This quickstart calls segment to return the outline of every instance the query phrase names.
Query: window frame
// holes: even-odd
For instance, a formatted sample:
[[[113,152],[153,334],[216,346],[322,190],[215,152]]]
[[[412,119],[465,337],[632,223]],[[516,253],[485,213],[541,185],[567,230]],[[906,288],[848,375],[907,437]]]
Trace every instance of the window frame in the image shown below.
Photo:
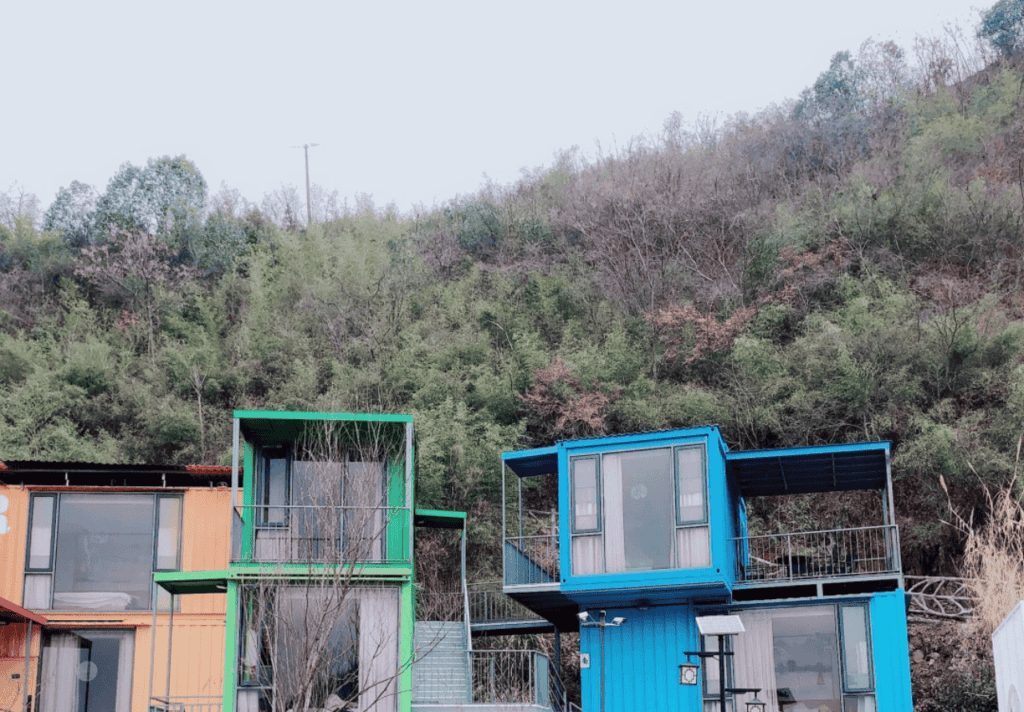
[[[22,589],[23,603],[29,576],[49,576],[47,607],[39,610],[58,611],[72,611],[80,609],[54,609],[54,589],[56,578],[56,551],[60,528],[63,495],[83,495],[91,497],[105,497],[113,494],[150,497],[153,502],[153,518],[151,524],[152,537],[149,578],[151,588],[149,607],[137,609],[126,609],[117,612],[169,611],[170,607],[162,603],[161,589],[153,580],[153,574],[162,571],[181,571],[184,522],[184,493],[180,491],[160,492],[145,491],[115,492],[80,492],[76,491],[48,492],[30,492],[29,511]],[[173,568],[157,568],[161,499],[176,499],[179,503],[179,525],[175,543],[177,567]],[[49,498],[54,500],[51,519],[49,550],[49,566],[45,568],[31,567],[32,541],[32,530],[35,512],[35,500]],[[175,598],[175,611],[179,610],[181,598]]]
[[[674,484],[675,488],[675,500],[676,528],[682,528],[709,525],[709,513],[710,507],[707,469],[707,452],[706,443],[700,442],[681,445],[672,447]],[[683,520],[680,510],[680,497],[681,493],[680,480],[680,469],[678,459],[678,453],[685,450],[696,450],[700,452],[701,458],[701,470],[700,474],[703,511],[701,520]]]
[[[255,505],[257,515],[255,521],[255,527],[263,529],[286,528],[290,526],[290,518],[293,454],[293,447],[286,445],[259,448],[257,452],[256,468]],[[269,460],[283,459],[285,463],[284,484],[284,502],[279,505],[269,503]],[[278,508],[283,509],[283,519],[279,522],[270,521],[270,510]]]
[[[674,571],[690,571],[713,568],[714,564],[710,516],[711,507],[708,474],[708,444],[706,439],[701,438],[683,442],[653,442],[633,447],[618,447],[588,451],[568,457],[569,501],[569,529],[570,543],[577,538],[601,536],[602,558],[605,564],[600,572],[572,574],[576,576],[586,576],[610,574],[629,574]],[[649,451],[668,450],[671,458],[671,468],[666,474],[671,477],[674,502],[671,528],[672,542],[672,564],[666,568],[611,571],[607,569],[607,542],[608,532],[605,526],[606,514],[605,500],[606,496],[605,470],[603,460],[607,456]],[[700,520],[683,520],[680,511],[680,471],[678,453],[685,450],[698,450],[701,458],[700,473],[702,504],[702,516]],[[577,525],[576,464],[586,459],[594,462],[596,482],[596,528],[581,529]],[[704,529],[707,533],[707,552],[706,563],[694,566],[680,566],[679,531],[684,529]],[[572,562],[573,571],[577,565]]]
[[[875,686],[874,665],[872,651],[872,630],[869,603],[847,603],[837,604],[837,612],[838,642],[840,650],[841,681],[844,698],[848,695],[857,696],[875,692]],[[861,688],[847,687],[847,667],[845,622],[843,618],[843,609],[854,609],[856,608],[862,609],[864,616],[864,631],[865,635],[868,677],[868,686]]]
[[[603,503],[604,495],[603,470],[601,459],[604,453],[598,453],[587,455],[575,456],[570,459],[570,498],[571,534],[590,536],[603,533],[604,515],[604,507]],[[595,518],[596,524],[595,528],[579,528],[576,524],[577,519],[576,506],[576,465],[578,461],[590,460],[594,462],[595,492]]]

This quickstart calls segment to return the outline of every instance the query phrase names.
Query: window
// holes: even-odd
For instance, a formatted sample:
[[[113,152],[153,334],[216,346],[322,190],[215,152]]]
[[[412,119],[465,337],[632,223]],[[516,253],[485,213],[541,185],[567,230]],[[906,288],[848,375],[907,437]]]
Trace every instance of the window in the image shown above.
[[[794,709],[806,709],[855,712],[874,712],[875,706],[867,607],[863,604],[844,604],[839,606],[822,605],[771,609],[739,613],[746,632],[736,637],[735,669],[738,686],[764,689],[784,706],[795,705]]]
[[[316,461],[295,459],[290,448],[269,448],[262,451],[257,461],[255,516],[256,529],[255,558],[259,561],[381,561],[386,559],[386,464],[382,461]]]
[[[704,443],[690,445],[605,453],[570,458],[573,574],[577,575],[616,572],[695,568],[711,566],[706,477],[706,453]]]
[[[154,595],[153,572],[180,569],[180,549],[182,502],[180,495],[55,493],[32,495],[23,601],[26,608],[64,610],[152,610]],[[167,598],[159,598],[158,609],[165,606]]]
[[[239,710],[277,709],[359,709],[371,712],[393,712],[397,707],[398,644],[399,640],[398,590],[393,587],[350,587],[315,582],[309,583],[252,585],[243,588],[239,650]]]

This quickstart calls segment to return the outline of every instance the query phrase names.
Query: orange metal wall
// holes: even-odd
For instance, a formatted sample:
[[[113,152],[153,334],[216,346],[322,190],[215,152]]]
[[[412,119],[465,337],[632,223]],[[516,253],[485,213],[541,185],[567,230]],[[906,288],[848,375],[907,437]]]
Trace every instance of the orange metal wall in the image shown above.
[[[174,695],[221,695],[223,683],[223,673],[226,594],[182,596],[180,610],[174,617],[171,644],[171,690]],[[153,654],[153,695],[161,696],[166,692],[169,614],[158,613],[155,646],[151,648],[153,612],[69,612],[39,611],[53,626],[89,628],[104,627],[135,630],[132,712],[147,712],[150,681],[150,658]],[[182,538],[182,571],[194,571],[227,569],[230,555],[230,488],[192,488],[184,491]],[[24,487],[0,485],[0,492],[10,500],[6,516],[10,531],[0,535],[0,596],[20,605],[23,597],[22,584],[27,537],[29,490]],[[21,711],[21,700],[8,699],[12,674],[23,675],[24,647],[20,641],[6,641],[6,633],[24,635],[24,626],[4,626],[5,640],[0,641],[0,708],[13,703],[12,710]],[[34,625],[30,683],[34,686],[40,630]],[[62,491],[82,491],[72,488],[53,488]]]

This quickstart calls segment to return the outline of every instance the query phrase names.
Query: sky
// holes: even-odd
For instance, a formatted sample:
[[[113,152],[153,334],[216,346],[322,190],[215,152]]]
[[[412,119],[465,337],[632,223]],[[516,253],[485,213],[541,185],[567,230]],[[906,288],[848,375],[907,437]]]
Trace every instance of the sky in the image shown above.
[[[478,190],[488,181],[507,186],[526,172],[551,165],[557,153],[578,146],[584,156],[607,155],[639,135],[656,136],[671,113],[678,110],[686,122],[752,112],[795,97],[826,69],[835,51],[855,51],[865,39],[894,40],[912,57],[915,37],[940,35],[944,24],[958,24],[972,35],[980,10],[963,0],[862,0],[856,4],[800,0],[709,2],[519,0],[515,2],[440,0],[359,2],[303,0],[289,2],[194,0],[159,3],[120,0],[8,2],[3,10],[5,65],[0,118],[0,191],[17,186],[37,195],[44,210],[60,188],[78,179],[102,191],[123,162],[143,166],[150,157],[186,155],[205,176],[212,196],[225,184],[252,202],[286,184],[305,188],[303,144],[319,144],[309,150],[311,180],[353,204],[357,195],[370,194],[378,208],[393,202],[401,212],[430,207]]]

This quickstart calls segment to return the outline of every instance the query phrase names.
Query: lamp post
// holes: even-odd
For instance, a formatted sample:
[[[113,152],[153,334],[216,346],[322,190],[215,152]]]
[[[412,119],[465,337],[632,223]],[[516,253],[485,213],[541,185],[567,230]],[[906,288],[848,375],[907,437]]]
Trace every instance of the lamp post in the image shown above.
[[[687,663],[680,665],[680,684],[689,685],[696,685],[699,665],[689,662],[689,657],[694,656],[701,659],[719,657],[719,695],[721,712],[726,712],[725,699],[726,693],[737,694],[754,693],[754,698],[746,703],[747,712],[764,712],[766,704],[756,697],[761,688],[738,688],[726,687],[725,658],[735,653],[725,650],[725,640],[727,636],[735,635],[745,632],[742,622],[738,616],[720,615],[722,616],[702,616],[696,618],[699,631],[702,636],[715,635],[718,640],[718,652],[684,651],[688,658]]]
[[[611,622],[606,621],[606,611],[600,610],[598,621],[590,621],[590,615],[588,611],[583,611],[577,614],[581,627],[596,627],[600,629],[600,663],[601,667],[600,676],[600,704],[601,712],[605,712],[605,661],[604,644],[605,628],[610,627],[619,627],[627,621],[625,617],[614,617]]]

